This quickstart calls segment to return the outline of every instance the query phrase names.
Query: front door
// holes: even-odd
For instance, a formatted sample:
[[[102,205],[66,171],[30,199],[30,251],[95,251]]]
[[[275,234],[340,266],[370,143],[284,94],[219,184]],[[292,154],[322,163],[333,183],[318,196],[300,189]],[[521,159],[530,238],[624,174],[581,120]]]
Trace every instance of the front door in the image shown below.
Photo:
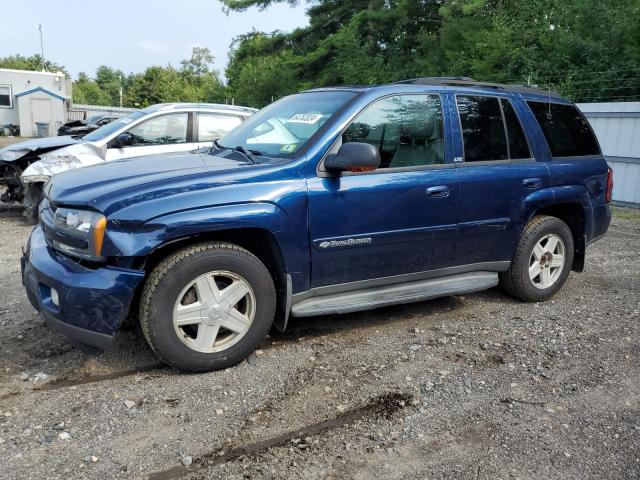
[[[190,124],[190,112],[175,112],[153,117],[134,126],[127,131],[133,138],[133,145],[125,147],[107,147],[106,161],[157,154],[180,152],[187,152],[198,148],[198,144],[195,142]]]
[[[376,171],[364,173],[346,173],[335,177],[321,170],[309,179],[309,214],[312,268],[311,281],[313,287],[386,277],[442,268],[450,264],[456,236],[458,188],[449,152],[445,145],[446,129],[440,95],[412,94],[386,97],[371,104],[359,114],[341,136],[341,143],[355,141],[373,144],[379,149],[383,163]]]
[[[511,100],[504,97],[469,95],[457,95],[456,100],[460,121],[464,162],[457,164],[460,195],[459,235],[456,246],[456,262],[461,265],[511,261],[517,242],[526,205],[526,197],[547,186],[549,179],[546,163],[536,161],[533,157],[528,140]],[[487,265],[488,269],[500,268],[496,265]]]

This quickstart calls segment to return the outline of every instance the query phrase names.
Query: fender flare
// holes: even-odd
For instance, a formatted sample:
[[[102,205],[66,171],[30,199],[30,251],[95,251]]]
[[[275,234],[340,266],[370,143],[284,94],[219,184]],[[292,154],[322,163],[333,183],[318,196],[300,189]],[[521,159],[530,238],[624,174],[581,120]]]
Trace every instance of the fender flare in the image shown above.
[[[283,270],[287,272],[296,259],[292,258],[296,249],[296,237],[291,220],[283,210],[275,204],[267,202],[252,202],[221,205],[173,212],[155,217],[133,226],[128,222],[120,223],[117,219],[109,223],[103,249],[103,256],[145,257],[162,247],[177,241],[224,231],[242,229],[260,229],[269,232],[274,238],[281,252],[284,263]]]

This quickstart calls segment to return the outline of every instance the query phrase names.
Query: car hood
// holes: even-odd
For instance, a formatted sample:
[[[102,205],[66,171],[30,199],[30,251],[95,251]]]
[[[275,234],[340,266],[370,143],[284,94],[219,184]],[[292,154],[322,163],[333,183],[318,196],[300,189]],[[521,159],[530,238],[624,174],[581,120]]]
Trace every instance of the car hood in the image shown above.
[[[69,170],[101,163],[105,162],[106,147],[100,147],[90,142],[81,143],[77,142],[73,144],[42,154],[39,161],[34,162],[27,167],[22,174],[21,178],[24,183],[39,182],[43,182],[48,180],[52,176]]]
[[[86,168],[70,170],[55,176],[48,183],[45,188],[46,195],[53,202],[60,205],[77,206],[90,206],[106,213],[111,209],[121,208],[125,204],[134,203],[172,194],[210,187],[219,173],[254,167],[253,165],[226,158],[199,153],[177,153],[166,155],[154,155],[104,163]]]
[[[38,138],[13,144],[4,148],[0,149],[0,160],[7,162],[12,162],[20,159],[33,152],[38,153],[48,152],[63,147],[81,142],[83,140],[67,136],[57,136],[55,137]]]

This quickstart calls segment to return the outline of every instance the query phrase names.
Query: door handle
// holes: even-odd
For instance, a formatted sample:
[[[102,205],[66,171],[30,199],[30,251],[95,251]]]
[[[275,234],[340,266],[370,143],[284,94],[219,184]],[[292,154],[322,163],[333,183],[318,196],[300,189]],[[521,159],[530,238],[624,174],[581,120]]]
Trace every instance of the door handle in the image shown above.
[[[529,189],[533,189],[540,188],[541,184],[541,179],[539,178],[527,178],[522,181],[522,182],[525,186],[525,187]]]
[[[438,186],[430,187],[426,189],[426,193],[427,197],[438,197],[440,198],[449,196],[449,187],[445,185],[441,185],[443,186]]]

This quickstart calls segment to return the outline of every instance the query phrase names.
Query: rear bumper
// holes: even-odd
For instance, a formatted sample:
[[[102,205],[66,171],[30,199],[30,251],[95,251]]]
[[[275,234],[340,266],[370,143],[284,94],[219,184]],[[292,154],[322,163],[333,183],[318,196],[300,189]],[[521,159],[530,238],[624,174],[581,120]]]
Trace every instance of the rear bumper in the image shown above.
[[[33,231],[21,258],[22,280],[31,303],[44,317],[47,324],[75,340],[100,348],[108,347],[115,332],[127,315],[137,287],[144,278],[144,272],[110,267],[91,269],[84,266],[52,249],[47,245],[41,227],[36,227]],[[57,292],[58,301],[55,305],[55,292]]]

